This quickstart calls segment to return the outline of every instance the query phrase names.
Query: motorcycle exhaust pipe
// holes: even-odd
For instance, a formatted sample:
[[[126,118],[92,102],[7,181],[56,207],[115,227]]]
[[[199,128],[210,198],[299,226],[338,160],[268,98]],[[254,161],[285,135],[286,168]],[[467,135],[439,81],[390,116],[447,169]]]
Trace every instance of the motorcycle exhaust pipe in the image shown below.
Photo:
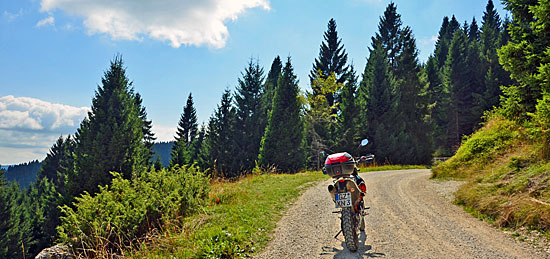
[[[334,188],[334,186],[333,185],[329,185],[328,188],[328,190],[331,194],[333,192]]]

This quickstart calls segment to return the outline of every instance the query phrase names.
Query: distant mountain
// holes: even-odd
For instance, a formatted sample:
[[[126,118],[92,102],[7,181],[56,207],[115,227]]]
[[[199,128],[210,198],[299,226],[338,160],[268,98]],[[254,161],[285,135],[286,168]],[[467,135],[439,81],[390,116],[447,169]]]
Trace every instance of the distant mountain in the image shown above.
[[[4,166],[3,164],[1,167],[0,165],[0,169],[2,169],[7,170],[9,166]]]
[[[175,142],[173,141],[169,141],[171,142],[158,142],[153,145],[153,150],[155,153],[154,158],[153,156],[153,161],[155,161],[157,155],[160,156],[161,161],[163,166],[165,167],[169,166],[170,162],[171,155],[171,149]]]
[[[33,161],[16,165],[11,165],[7,167],[5,176],[4,176],[7,181],[15,181],[19,184],[22,189],[28,187],[31,183],[35,182],[38,172],[42,163],[37,160]]]

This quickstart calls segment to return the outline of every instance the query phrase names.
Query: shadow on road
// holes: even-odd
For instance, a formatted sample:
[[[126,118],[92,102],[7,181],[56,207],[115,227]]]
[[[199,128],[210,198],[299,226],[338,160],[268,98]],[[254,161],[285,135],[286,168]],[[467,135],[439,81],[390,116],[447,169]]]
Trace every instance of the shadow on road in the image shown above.
[[[358,251],[354,252],[349,251],[346,246],[344,241],[342,241],[342,247],[338,248],[330,246],[323,246],[322,251],[320,255],[335,255],[332,257],[336,259],[353,258],[374,258],[385,257],[385,254],[372,251],[371,252],[372,246],[365,244],[366,240],[366,234],[362,231],[359,237],[359,244]]]

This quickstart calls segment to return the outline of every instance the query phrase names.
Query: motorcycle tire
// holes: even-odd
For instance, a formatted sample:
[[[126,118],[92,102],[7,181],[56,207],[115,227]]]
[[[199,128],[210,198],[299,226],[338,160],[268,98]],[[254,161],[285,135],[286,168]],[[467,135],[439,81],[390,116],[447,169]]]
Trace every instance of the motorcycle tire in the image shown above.
[[[357,224],[354,213],[351,208],[346,208],[342,210],[341,217],[341,223],[342,231],[344,235],[346,245],[348,249],[352,252],[356,252],[358,248],[358,243]]]

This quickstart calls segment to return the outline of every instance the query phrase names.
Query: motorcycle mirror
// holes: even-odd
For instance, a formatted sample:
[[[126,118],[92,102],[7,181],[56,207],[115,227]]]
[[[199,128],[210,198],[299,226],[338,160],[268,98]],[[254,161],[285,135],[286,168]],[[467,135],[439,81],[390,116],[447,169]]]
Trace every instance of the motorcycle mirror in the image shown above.
[[[369,142],[368,139],[363,139],[361,142],[360,146],[366,146],[368,143]]]

